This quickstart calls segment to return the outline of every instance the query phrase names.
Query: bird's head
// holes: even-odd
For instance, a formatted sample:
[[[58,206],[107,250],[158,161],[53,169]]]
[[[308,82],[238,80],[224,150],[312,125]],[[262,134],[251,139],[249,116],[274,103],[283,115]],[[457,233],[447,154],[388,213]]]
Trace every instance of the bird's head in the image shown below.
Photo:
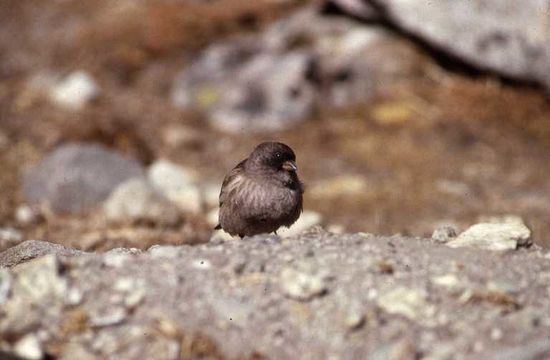
[[[296,157],[292,149],[288,146],[279,142],[265,142],[258,145],[254,150],[249,157],[249,161],[255,166],[258,166],[264,168],[268,168],[272,170],[280,171],[293,172],[297,171],[296,162]]]

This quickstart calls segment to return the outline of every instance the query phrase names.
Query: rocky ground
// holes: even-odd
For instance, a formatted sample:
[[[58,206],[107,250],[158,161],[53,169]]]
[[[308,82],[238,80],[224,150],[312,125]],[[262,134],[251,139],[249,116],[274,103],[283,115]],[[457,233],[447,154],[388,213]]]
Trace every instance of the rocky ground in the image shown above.
[[[550,149],[550,40],[548,3],[536,0],[445,0],[418,2],[399,0],[214,0],[80,1],[4,0],[0,4],[0,358],[62,359],[113,358],[355,358],[364,352],[374,359],[548,359],[549,309],[550,182],[548,164]],[[295,149],[301,179],[306,183],[305,210],[296,226],[273,235],[235,241],[213,231],[222,177],[261,140],[285,141]]]
[[[388,360],[419,359],[546,359],[550,356],[550,252],[537,249],[494,251],[445,245],[444,240],[377,236],[365,233],[338,235],[315,228],[298,236],[286,239],[275,236],[257,236],[240,241],[215,239],[208,244],[196,246],[154,246],[146,251],[119,248],[103,253],[85,253],[42,242],[27,242],[0,254],[0,281],[0,350],[27,359],[196,359],[262,359],[352,359],[363,358]]]

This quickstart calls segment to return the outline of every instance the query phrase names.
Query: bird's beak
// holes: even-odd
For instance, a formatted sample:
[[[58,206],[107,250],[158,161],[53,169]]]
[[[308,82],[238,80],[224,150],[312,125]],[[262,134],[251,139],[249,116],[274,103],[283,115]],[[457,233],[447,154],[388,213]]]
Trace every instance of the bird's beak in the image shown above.
[[[297,171],[297,167],[295,163],[296,162],[290,161],[285,161],[282,166],[283,169],[287,171],[293,171],[291,172]]]

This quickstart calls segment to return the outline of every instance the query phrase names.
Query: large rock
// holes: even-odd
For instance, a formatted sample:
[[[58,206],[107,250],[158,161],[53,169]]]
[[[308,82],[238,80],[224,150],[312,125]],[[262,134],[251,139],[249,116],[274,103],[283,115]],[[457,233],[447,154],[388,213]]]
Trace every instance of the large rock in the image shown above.
[[[263,33],[254,37],[240,38],[210,46],[187,68],[175,79],[172,96],[175,105],[182,108],[191,108],[204,112],[213,125],[223,130],[232,132],[276,130],[291,127],[309,116],[319,107],[337,107],[366,102],[374,95],[389,89],[398,81],[411,77],[418,73],[419,56],[412,47],[379,27],[363,25],[349,19],[324,16],[316,9],[308,8],[274,24]]]
[[[373,5],[385,19],[396,27],[421,39],[436,48],[482,70],[497,72],[505,76],[541,84],[550,90],[550,17],[548,1],[542,0],[449,0],[427,1],[395,0],[363,0],[368,4]]]
[[[0,352],[65,359],[184,359],[193,358],[358,359],[367,354],[374,359],[415,359],[421,357],[435,359],[521,359],[548,358],[550,349],[544,345],[550,335],[550,301],[547,293],[550,276],[550,261],[542,251],[527,249],[504,254],[469,248],[452,249],[425,239],[363,235],[333,235],[319,230],[282,240],[274,236],[257,236],[242,240],[193,246],[155,246],[146,252],[119,249],[108,253],[71,257],[49,255],[0,271]]]
[[[23,191],[28,201],[32,203],[45,203],[57,212],[79,212],[89,209],[103,201],[118,185],[127,179],[144,175],[140,164],[135,160],[127,158],[99,144],[79,143],[61,145],[27,173],[23,179]]]

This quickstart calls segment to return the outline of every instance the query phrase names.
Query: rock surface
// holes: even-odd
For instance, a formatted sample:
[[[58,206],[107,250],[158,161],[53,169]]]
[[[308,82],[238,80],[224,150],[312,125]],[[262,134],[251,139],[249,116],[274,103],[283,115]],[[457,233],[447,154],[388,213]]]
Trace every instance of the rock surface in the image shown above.
[[[541,84],[550,90],[550,49],[549,14],[550,6],[547,1],[529,0],[519,2],[512,0],[445,0],[416,2],[408,0],[364,0],[366,4],[374,5],[368,10],[376,9],[380,10],[375,16],[381,16],[397,28],[421,39],[432,46],[480,69],[497,72],[505,76]],[[350,13],[360,15],[354,8],[348,8]]]
[[[62,145],[57,148],[26,174],[23,179],[23,192],[28,201],[32,203],[44,203],[57,212],[79,212],[89,209],[103,201],[118,185],[127,179],[143,175],[143,169],[137,161],[127,158],[99,144],[85,143],[73,143]]]
[[[413,48],[380,27],[368,26],[343,18],[322,16],[317,9],[307,8],[273,25],[259,36],[235,39],[224,43],[212,45],[175,79],[172,94],[173,103],[180,108],[201,110],[215,127],[230,132],[277,130],[291,127],[309,116],[319,107],[339,107],[366,102],[373,96],[387,90],[401,80],[414,77],[420,68],[420,58]]]
[[[218,242],[197,246],[155,246],[146,252],[118,250],[107,253],[68,257],[51,254],[0,271],[0,351],[11,354],[21,353],[65,359],[83,358],[166,359],[191,358],[327,358],[356,359],[367,353],[378,359],[460,359],[513,357],[519,359],[550,356],[547,340],[550,333],[550,303],[549,299],[550,259],[538,250],[526,249],[505,253],[466,248],[455,249],[424,239],[364,235],[335,235],[316,229],[286,240],[273,236],[258,236],[237,241]]]
[[[77,250],[68,248],[58,244],[43,241],[33,240],[27,240],[0,253],[0,267],[9,267],[49,254],[55,254],[65,256],[74,256],[82,254],[84,252]]]

